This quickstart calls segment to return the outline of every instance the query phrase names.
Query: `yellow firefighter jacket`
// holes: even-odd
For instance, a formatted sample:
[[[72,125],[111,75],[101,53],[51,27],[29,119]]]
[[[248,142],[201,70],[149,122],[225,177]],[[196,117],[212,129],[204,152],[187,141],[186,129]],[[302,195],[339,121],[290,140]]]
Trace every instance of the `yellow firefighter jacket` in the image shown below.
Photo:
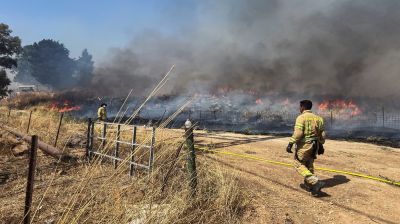
[[[298,145],[303,143],[309,143],[314,140],[318,140],[320,143],[324,144],[325,142],[325,138],[324,123],[323,118],[312,113],[311,110],[305,110],[302,114],[297,117],[296,120],[294,128],[294,132],[291,138],[290,139],[290,143],[295,143]]]
[[[106,108],[102,107],[99,107],[98,112],[97,110],[97,115],[98,119],[102,121],[106,121],[107,117],[107,115]]]

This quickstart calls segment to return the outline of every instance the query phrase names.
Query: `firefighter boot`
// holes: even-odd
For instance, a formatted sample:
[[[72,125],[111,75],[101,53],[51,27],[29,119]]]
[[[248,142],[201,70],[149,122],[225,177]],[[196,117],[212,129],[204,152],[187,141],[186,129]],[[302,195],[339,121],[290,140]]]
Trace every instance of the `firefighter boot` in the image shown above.
[[[324,187],[325,183],[321,181],[318,181],[316,184],[312,185],[311,190],[311,195],[315,197],[319,196],[321,192],[321,189]]]
[[[304,183],[299,185],[301,186],[300,187],[308,192],[311,192],[312,185],[307,182],[305,177],[304,179]]]

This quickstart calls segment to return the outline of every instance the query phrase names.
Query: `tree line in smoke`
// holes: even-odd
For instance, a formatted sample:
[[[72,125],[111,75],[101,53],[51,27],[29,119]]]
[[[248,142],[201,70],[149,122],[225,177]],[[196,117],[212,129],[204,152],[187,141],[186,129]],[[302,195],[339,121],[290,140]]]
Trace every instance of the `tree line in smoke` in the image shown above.
[[[94,63],[92,59],[92,55],[85,48],[78,59],[71,58],[69,55],[69,50],[60,42],[50,39],[44,39],[38,42],[22,47],[20,37],[11,35],[12,31],[7,24],[0,23],[0,97],[6,96],[11,92],[8,88],[12,81],[8,78],[6,70],[8,70],[16,73],[14,81],[26,84],[40,84],[51,88],[60,90],[74,87],[85,86],[91,82],[94,68]]]
[[[18,61],[17,73],[13,81],[24,83],[33,83],[37,82],[55,89],[61,89],[70,88],[76,86],[83,86],[88,84],[91,80],[94,66],[93,65],[92,57],[86,49],[83,50],[81,56],[77,59],[70,58],[68,49],[61,43],[57,41],[49,39],[44,39],[31,45],[24,46],[22,52],[21,56]]]

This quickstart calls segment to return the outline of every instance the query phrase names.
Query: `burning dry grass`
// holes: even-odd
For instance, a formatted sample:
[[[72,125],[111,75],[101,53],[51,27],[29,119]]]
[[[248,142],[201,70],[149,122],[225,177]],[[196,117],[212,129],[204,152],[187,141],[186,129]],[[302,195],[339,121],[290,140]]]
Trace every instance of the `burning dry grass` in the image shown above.
[[[166,173],[173,163],[175,151],[183,140],[181,132],[158,128],[156,134],[156,150],[155,167],[151,174],[138,170],[134,178],[129,177],[127,161],[121,162],[116,170],[109,162],[96,157],[90,164],[83,158],[74,164],[60,163],[49,157],[39,153],[37,179],[35,185],[35,194],[33,208],[35,222],[85,223],[239,223],[248,204],[248,193],[240,183],[238,174],[229,172],[203,157],[198,157],[198,176],[199,182],[196,195],[191,198],[188,183],[188,175],[185,168],[186,150],[183,150],[178,158],[164,192],[160,190]],[[17,157],[7,154],[2,161],[5,165],[1,172],[6,171],[15,176],[0,185],[2,202],[0,220],[7,223],[19,223],[22,218],[26,171],[27,157]],[[38,135],[40,139],[51,144],[54,140],[59,117],[58,113],[50,111],[44,106],[33,107],[31,126],[29,133]],[[63,124],[60,135],[59,146],[69,153],[77,155],[83,155],[83,149],[66,147],[72,138],[85,138],[86,123],[75,120],[67,116]],[[9,125],[22,132],[26,132],[28,111],[14,111],[9,120]],[[148,135],[143,132],[137,136],[144,143],[149,141]],[[7,109],[3,107],[1,111],[1,121],[7,121]],[[2,155],[10,149],[3,144]],[[112,150],[111,142],[105,149]],[[129,132],[120,137],[129,138]],[[146,155],[138,153],[137,158]],[[116,134],[110,130],[110,135]]]

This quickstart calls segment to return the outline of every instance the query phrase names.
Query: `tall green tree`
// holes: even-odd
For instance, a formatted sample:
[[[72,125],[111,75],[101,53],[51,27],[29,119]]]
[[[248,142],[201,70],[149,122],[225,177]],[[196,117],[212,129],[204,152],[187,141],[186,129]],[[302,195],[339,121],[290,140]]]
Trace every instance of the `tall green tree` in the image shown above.
[[[88,84],[89,84],[92,79],[93,72],[94,68],[94,63],[92,59],[92,55],[90,55],[86,48],[82,52],[81,56],[76,60],[76,77],[80,86],[84,86]]]
[[[29,70],[30,75],[39,82],[45,85],[58,89],[64,89],[72,86],[75,84],[75,80],[73,76],[75,69],[75,61],[69,57],[69,51],[62,43],[49,39],[45,39],[31,45],[24,46],[21,62],[26,64],[17,72],[28,73],[24,70]],[[23,79],[24,75],[20,74],[19,75],[18,79]]]
[[[3,23],[0,23],[0,97],[6,96],[9,92],[8,87],[11,83],[7,76],[5,69],[14,69],[17,65],[17,57],[21,51],[21,41],[19,37],[11,35],[12,31],[9,26]]]

